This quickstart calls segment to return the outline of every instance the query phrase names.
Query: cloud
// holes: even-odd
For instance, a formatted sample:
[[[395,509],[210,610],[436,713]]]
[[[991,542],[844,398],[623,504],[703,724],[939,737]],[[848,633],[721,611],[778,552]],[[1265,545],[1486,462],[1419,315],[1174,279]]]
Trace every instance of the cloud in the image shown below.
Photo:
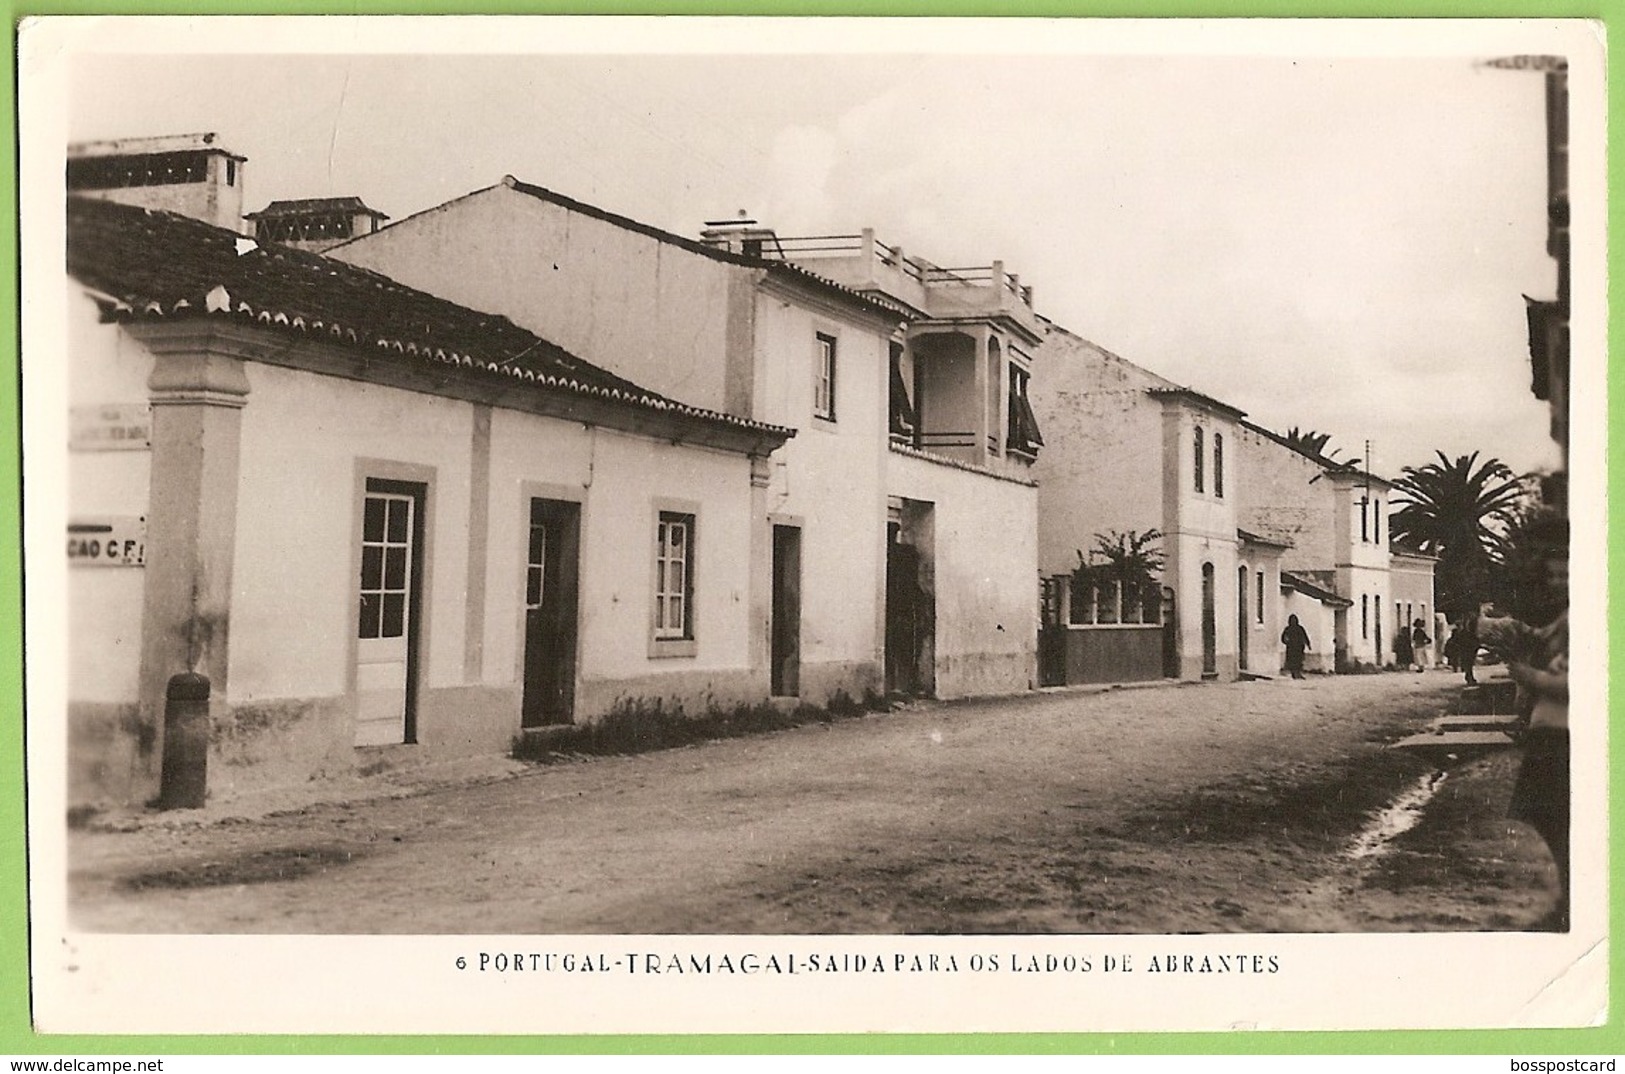
[[[758,217],[770,226],[795,229],[808,228],[823,230],[837,225],[837,202],[829,188],[840,150],[838,137],[828,129],[812,126],[793,126],[781,129],[773,140],[766,169],[766,182]]]

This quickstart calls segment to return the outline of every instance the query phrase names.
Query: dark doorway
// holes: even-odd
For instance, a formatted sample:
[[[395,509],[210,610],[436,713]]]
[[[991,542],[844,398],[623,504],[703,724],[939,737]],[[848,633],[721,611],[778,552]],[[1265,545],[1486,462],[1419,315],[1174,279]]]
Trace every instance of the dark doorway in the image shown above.
[[[1179,678],[1181,674],[1180,663],[1180,648],[1178,636],[1178,623],[1176,618],[1175,593],[1172,587],[1164,586],[1161,592],[1161,610],[1163,629],[1163,675],[1169,678]]]
[[[1063,588],[1070,584],[1071,578],[1068,574],[1040,579],[1040,625],[1038,639],[1039,686],[1058,686],[1066,683],[1066,648],[1068,623],[1064,621],[1062,605]]]
[[[1212,563],[1204,563],[1202,569],[1202,676],[1213,677],[1217,675],[1215,571]]]
[[[530,502],[525,580],[525,634],[522,726],[526,728],[572,723],[577,629],[580,504],[534,497]]]
[[[799,672],[801,597],[801,529],[795,526],[775,525],[773,529],[770,663],[771,693],[775,696],[797,696],[799,692]]]
[[[1238,568],[1238,590],[1237,611],[1238,665],[1241,670],[1247,670],[1249,658],[1248,569],[1243,566]]]
[[[920,548],[909,542],[910,530],[905,526],[928,528],[930,507],[915,505],[913,511],[905,510],[904,515],[917,516],[888,524],[886,587],[885,685],[889,693],[927,695],[934,689],[934,682],[926,675],[934,656],[934,599],[925,582],[926,567]]]
[[[1383,602],[1379,594],[1374,598],[1376,605],[1374,620],[1374,662],[1376,667],[1380,668],[1384,666],[1385,656],[1383,645],[1383,637],[1382,616]]]

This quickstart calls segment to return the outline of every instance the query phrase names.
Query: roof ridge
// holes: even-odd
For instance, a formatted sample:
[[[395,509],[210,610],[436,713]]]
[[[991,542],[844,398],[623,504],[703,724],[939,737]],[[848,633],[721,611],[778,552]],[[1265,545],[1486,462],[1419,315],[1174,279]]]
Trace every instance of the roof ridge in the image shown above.
[[[814,272],[790,260],[739,253],[702,242],[538,185],[526,182],[508,173],[499,184],[519,193],[555,204],[712,260],[734,265],[791,275],[815,282],[884,315],[895,316],[899,311],[861,291]]]
[[[1040,322],[1098,351],[1102,356],[1127,366],[1156,380],[1162,382],[1160,386],[1168,388],[1177,388],[1182,387],[1176,382],[1157,372],[1132,360],[1126,358],[1100,344],[1061,324],[1057,321],[1044,315],[1034,313]]]

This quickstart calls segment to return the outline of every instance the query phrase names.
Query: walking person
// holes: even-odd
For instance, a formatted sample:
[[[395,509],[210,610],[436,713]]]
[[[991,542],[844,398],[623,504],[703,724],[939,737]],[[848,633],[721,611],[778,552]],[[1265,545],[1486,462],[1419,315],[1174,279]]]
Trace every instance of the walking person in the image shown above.
[[[1461,623],[1452,636],[1457,645],[1457,657],[1460,668],[1464,671],[1464,683],[1471,685],[1477,682],[1474,672],[1479,646],[1477,631],[1477,610],[1463,615]]]
[[[1412,632],[1402,621],[1396,630],[1394,644],[1396,670],[1409,670],[1414,662],[1414,654],[1412,642]]]
[[[1450,671],[1455,672],[1459,670],[1459,649],[1461,637],[1459,627],[1447,623],[1450,627],[1450,632],[1443,643],[1442,654]]]
[[[1303,673],[1305,652],[1311,647],[1309,636],[1299,621],[1297,615],[1289,615],[1288,624],[1280,637],[1285,649],[1286,669],[1293,679],[1304,679]]]
[[[1415,671],[1420,672],[1425,671],[1429,665],[1431,657],[1430,648],[1432,640],[1424,628],[1424,620],[1416,618],[1411,633],[1411,645]]]

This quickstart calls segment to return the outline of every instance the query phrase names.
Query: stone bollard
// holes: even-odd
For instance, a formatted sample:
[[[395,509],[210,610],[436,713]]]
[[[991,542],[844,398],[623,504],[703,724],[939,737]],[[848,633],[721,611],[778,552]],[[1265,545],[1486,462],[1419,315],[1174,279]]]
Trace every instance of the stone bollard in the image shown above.
[[[204,676],[193,673],[182,673],[169,679],[166,698],[159,809],[201,808],[205,805],[210,724],[209,715],[210,680]]]

